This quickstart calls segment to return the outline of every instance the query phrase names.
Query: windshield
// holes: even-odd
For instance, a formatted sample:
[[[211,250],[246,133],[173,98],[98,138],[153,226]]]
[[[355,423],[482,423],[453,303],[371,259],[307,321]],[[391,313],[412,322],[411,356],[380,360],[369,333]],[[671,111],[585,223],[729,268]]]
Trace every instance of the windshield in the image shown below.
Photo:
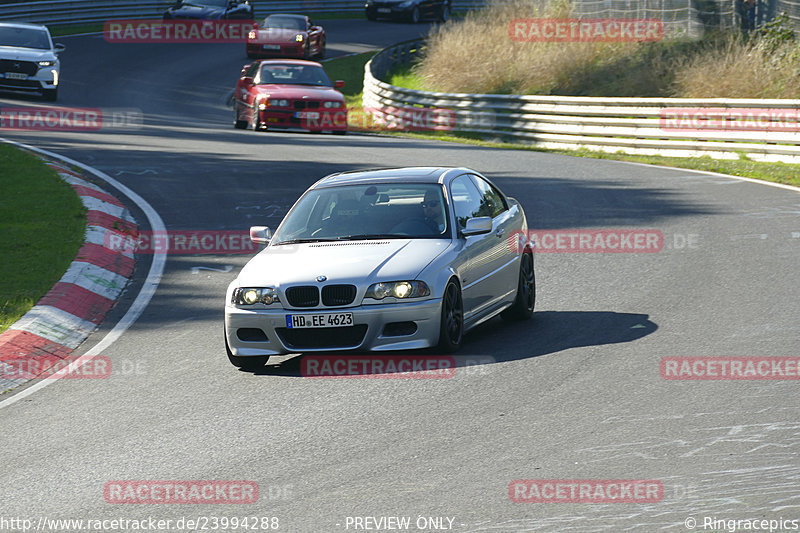
[[[226,8],[228,5],[228,0],[185,0],[181,3],[184,5],[204,6],[213,7],[217,7]]]
[[[268,84],[272,83],[285,84],[310,85],[332,87],[332,83],[322,67],[314,65],[282,64],[269,63],[262,65],[260,75],[259,84]]]
[[[0,46],[19,47],[47,50],[51,50],[51,44],[47,32],[43,30],[31,28],[25,28],[6,26],[0,26]]]
[[[312,190],[305,194],[291,210],[272,240],[273,245],[334,240],[357,240],[403,238],[449,238],[448,217],[441,186],[437,184],[413,184],[393,183],[386,184],[339,186]]]
[[[298,17],[277,16],[273,15],[266,18],[263,23],[263,28],[273,28],[300,31],[305,31],[306,27],[305,20]]]

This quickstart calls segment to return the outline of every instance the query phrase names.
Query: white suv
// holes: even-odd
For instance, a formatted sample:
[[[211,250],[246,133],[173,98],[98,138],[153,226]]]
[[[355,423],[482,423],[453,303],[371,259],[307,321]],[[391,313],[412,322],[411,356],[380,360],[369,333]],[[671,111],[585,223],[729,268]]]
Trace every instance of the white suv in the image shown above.
[[[61,44],[54,44],[46,26],[24,23],[0,22],[0,91],[29,92],[40,92],[44,99],[51,101],[57,100],[60,77],[60,64],[57,54],[66,48]]]

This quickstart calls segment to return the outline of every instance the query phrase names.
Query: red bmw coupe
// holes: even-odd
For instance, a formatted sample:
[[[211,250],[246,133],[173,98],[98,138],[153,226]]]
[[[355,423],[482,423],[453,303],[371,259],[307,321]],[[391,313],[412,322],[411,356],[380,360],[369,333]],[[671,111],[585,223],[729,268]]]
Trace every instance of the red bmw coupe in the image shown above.
[[[266,57],[292,57],[299,58],[324,57],[326,49],[326,37],[325,30],[320,26],[314,24],[307,16],[287,14],[274,14],[269,16],[260,24],[254,24],[254,29],[249,32],[246,47],[247,56],[251,58]]]
[[[334,88],[344,87],[344,81],[331,82],[321,64],[313,61],[267,59],[255,61],[244,66],[236,86],[234,97],[234,127],[241,129],[249,127],[254,130],[277,128],[297,128],[314,132],[328,131],[343,135],[347,130],[347,112],[344,96]]]

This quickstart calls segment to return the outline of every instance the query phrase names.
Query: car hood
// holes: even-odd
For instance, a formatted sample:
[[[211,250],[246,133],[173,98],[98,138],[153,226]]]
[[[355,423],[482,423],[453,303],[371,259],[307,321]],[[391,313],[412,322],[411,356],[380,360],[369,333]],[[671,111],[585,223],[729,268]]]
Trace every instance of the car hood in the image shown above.
[[[270,84],[257,85],[258,91],[273,98],[300,99],[304,97],[319,99],[326,99],[344,101],[343,95],[338,91],[333,88],[308,85]]]
[[[300,30],[293,30],[277,28],[261,28],[257,30],[257,37],[256,41],[260,43],[291,44],[301,44],[296,41],[296,36],[300,34],[307,38],[307,32]]]
[[[326,276],[326,283],[346,282],[369,284],[379,281],[391,281],[415,279],[428,264],[448,247],[451,241],[444,239],[391,239],[376,241],[344,241],[270,246],[248,262],[238,277],[239,286],[271,286],[275,287],[299,284],[315,284],[317,276]]]
[[[194,19],[199,19],[214,20],[219,19],[224,15],[225,10],[221,8],[209,6],[196,6],[186,5],[178,8],[173,8],[167,11],[173,18]]]
[[[26,61],[53,61],[57,59],[55,53],[49,50],[41,50],[35,49],[0,46],[0,59],[4,59]]]

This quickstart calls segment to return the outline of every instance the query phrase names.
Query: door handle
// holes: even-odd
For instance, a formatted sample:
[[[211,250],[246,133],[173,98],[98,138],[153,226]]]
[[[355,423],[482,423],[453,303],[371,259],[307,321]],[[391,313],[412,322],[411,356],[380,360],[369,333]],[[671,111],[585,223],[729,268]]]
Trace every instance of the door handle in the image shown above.
[[[502,238],[504,231],[503,229],[498,229],[495,233],[496,236],[500,238]]]

